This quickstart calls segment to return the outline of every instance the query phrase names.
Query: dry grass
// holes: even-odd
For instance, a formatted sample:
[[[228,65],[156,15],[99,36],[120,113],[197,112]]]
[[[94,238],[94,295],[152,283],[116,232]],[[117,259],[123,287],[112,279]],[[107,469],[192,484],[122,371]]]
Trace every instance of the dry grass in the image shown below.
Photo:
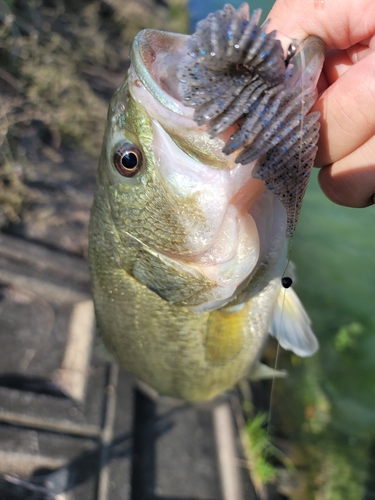
[[[0,0],[0,226],[9,221],[16,221],[21,211],[23,201],[28,199],[28,190],[23,186],[32,159],[28,154],[28,137],[49,156],[60,155],[61,146],[76,147],[98,157],[104,128],[108,100],[114,89],[122,80],[128,65],[128,55],[130,44],[136,32],[145,27],[178,31],[187,31],[185,0],[145,0],[141,1],[127,0],[86,1],[82,0]]]

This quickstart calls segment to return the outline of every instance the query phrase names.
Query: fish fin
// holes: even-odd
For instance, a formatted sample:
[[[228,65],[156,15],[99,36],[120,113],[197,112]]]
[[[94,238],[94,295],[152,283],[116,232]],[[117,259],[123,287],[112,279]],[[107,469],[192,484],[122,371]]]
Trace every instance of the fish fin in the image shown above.
[[[277,370],[266,365],[258,361],[253,366],[249,374],[248,378],[252,381],[266,379],[283,378],[287,376],[287,372],[283,370]]]
[[[317,340],[311,328],[311,321],[298,297],[292,288],[287,289],[283,288],[278,295],[277,301],[274,312],[272,330],[271,335],[277,339],[281,347],[287,350],[293,351],[297,355],[301,357],[305,357],[313,355],[318,349],[319,345]]]

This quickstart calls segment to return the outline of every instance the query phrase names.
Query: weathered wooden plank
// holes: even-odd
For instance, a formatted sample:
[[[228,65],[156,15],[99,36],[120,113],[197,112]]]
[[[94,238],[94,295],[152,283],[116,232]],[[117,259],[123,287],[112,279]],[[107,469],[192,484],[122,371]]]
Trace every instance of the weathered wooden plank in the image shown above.
[[[90,298],[89,276],[87,263],[84,259],[66,254],[7,234],[0,233],[0,282],[9,285],[31,291],[46,300],[65,301],[81,301]]]

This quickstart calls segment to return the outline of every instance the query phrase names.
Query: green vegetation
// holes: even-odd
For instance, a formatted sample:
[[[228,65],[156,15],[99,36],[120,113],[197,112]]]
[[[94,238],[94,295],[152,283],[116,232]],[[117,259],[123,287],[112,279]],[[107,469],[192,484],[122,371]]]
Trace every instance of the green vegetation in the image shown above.
[[[268,460],[270,456],[277,454],[279,450],[272,444],[265,427],[267,421],[267,417],[264,413],[259,413],[247,421],[247,432],[249,439],[248,453],[251,460],[252,469],[251,470],[252,477],[255,478],[254,484],[264,485],[275,480],[277,476],[277,470]]]
[[[358,500],[364,498],[364,482],[366,478],[365,471],[360,471],[355,466],[354,458],[349,458],[344,446],[340,446],[339,441],[334,441],[330,435],[326,435],[319,440],[318,444],[308,450],[309,458],[312,467],[311,482],[308,497],[314,500],[353,500]],[[352,450],[353,455],[358,455],[358,450]]]
[[[293,468],[293,464],[282,451],[273,444],[272,439],[268,432],[268,418],[266,413],[258,413],[248,420],[246,427],[248,438],[248,450],[249,457],[252,467],[251,473],[254,483],[260,487],[274,481],[278,476],[278,469],[271,463],[271,459],[276,459],[287,468]]]
[[[357,337],[365,333],[365,328],[362,324],[357,322],[354,322],[347,325],[342,326],[337,333],[335,338],[334,343],[336,350],[340,352],[355,346],[357,341]]]

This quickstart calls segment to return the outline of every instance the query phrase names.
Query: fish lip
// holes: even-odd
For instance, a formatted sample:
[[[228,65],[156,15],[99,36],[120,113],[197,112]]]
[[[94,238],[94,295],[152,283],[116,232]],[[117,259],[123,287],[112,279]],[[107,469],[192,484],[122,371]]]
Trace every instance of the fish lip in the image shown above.
[[[315,89],[323,66],[325,55],[325,45],[322,39],[317,36],[309,36],[301,42],[296,42],[297,49],[295,54],[291,58],[288,65],[291,69],[288,82],[288,87],[295,87],[300,85],[307,91],[311,92],[311,89]]]
[[[164,89],[162,87],[155,78],[152,72],[152,65],[156,60],[157,56],[164,53],[172,60],[184,55],[186,48],[185,42],[189,37],[189,35],[180,34],[150,29],[144,29],[137,34],[131,47],[130,58],[133,67],[140,80],[149,93],[170,110],[180,115],[185,115],[183,106],[177,94],[173,96]],[[169,67],[173,66],[170,60]]]
[[[304,57],[306,64],[310,64],[311,61],[318,55],[324,58],[325,52],[325,45],[323,40],[319,37],[314,35],[310,35],[299,43],[298,49],[296,53],[292,58],[293,61],[302,51],[304,53]]]

